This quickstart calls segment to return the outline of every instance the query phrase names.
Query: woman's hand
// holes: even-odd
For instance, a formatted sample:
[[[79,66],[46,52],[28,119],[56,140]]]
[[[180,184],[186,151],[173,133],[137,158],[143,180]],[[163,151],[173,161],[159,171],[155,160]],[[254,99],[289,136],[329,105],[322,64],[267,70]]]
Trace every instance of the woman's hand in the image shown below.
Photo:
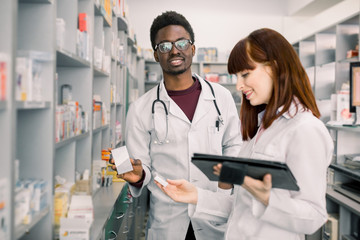
[[[267,207],[269,203],[270,193],[272,186],[271,174],[266,174],[263,178],[263,180],[257,180],[252,178],[248,176],[245,176],[243,185],[241,186],[244,188],[252,194],[255,198],[261,202]]]
[[[233,188],[233,184],[222,182],[218,182],[218,187],[222,189],[226,189],[225,190]],[[213,166],[214,173],[213,171],[213,173],[218,176],[220,176],[221,168],[222,168],[222,164],[221,163],[217,163],[219,164]]]
[[[218,164],[213,166],[213,171],[214,169],[213,173],[218,176],[220,176],[222,165],[223,164],[219,163]]]
[[[197,204],[198,198],[198,194],[197,189],[194,185],[187,181],[183,179],[179,180],[171,180],[167,179],[168,185],[164,188],[159,182],[155,181],[156,185],[166,194],[172,199],[177,202],[195,204]]]
[[[143,173],[143,169],[141,160],[137,159],[130,159],[133,169],[132,171],[117,175],[120,179],[121,178],[130,183],[135,183],[141,180],[142,178]],[[114,164],[111,169],[116,170],[116,166]],[[111,163],[114,163],[114,161],[112,158]]]

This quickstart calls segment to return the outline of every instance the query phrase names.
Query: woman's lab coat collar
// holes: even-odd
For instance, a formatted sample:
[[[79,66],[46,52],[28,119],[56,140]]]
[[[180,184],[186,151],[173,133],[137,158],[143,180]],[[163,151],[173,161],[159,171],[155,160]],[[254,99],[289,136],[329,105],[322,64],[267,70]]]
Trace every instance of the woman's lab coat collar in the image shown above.
[[[287,119],[289,119],[295,116],[298,110],[298,112],[301,112],[306,111],[305,109],[300,102],[297,97],[294,97],[294,99],[291,104],[288,111],[282,114],[283,117]],[[259,127],[261,123],[264,115],[265,113],[265,109],[258,114],[258,125]],[[281,112],[284,107],[285,106],[280,106],[277,111],[277,113]]]

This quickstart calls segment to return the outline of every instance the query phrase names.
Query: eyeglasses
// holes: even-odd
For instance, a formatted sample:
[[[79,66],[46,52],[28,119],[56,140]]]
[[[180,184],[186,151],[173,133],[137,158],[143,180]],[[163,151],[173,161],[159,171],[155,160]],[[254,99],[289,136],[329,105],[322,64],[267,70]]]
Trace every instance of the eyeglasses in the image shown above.
[[[187,49],[188,49],[189,46],[192,45],[192,41],[187,39],[182,39],[175,42],[163,42],[156,45],[155,46],[155,52],[158,48],[159,49],[161,53],[167,53],[171,51],[173,44],[179,51],[183,51]]]

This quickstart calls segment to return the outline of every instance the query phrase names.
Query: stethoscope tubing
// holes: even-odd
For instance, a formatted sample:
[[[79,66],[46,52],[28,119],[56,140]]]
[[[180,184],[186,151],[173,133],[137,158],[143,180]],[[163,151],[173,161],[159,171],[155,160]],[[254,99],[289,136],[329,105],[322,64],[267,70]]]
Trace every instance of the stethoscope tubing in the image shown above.
[[[161,144],[166,143],[167,143],[170,141],[167,139],[168,135],[168,110],[166,106],[165,102],[160,99],[160,87],[161,83],[159,83],[157,87],[157,99],[154,100],[152,104],[152,115],[153,127],[156,138],[157,143]],[[155,104],[157,103],[161,103],[163,106],[166,116],[166,131],[164,140],[162,141],[159,139],[156,131],[154,115],[155,115]],[[213,102],[218,114],[218,121],[220,121],[216,123],[216,126],[219,127],[219,123],[223,123],[222,116],[217,104],[216,99],[215,93],[212,86],[211,85],[208,81],[204,80],[208,85],[209,86],[213,96],[214,96],[214,98]]]

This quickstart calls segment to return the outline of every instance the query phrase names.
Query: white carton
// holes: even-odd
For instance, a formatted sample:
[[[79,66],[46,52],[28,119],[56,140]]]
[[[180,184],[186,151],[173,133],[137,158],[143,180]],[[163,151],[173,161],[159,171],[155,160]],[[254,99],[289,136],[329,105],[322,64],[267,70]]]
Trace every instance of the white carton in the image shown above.
[[[115,164],[117,169],[117,173],[120,174],[127,172],[134,170],[133,169],[128,152],[126,146],[124,146],[111,150],[112,155],[114,160],[115,160]]]
[[[90,223],[84,219],[74,218],[61,218],[60,221],[60,240],[89,240],[90,238],[90,232],[92,224],[93,223]]]

